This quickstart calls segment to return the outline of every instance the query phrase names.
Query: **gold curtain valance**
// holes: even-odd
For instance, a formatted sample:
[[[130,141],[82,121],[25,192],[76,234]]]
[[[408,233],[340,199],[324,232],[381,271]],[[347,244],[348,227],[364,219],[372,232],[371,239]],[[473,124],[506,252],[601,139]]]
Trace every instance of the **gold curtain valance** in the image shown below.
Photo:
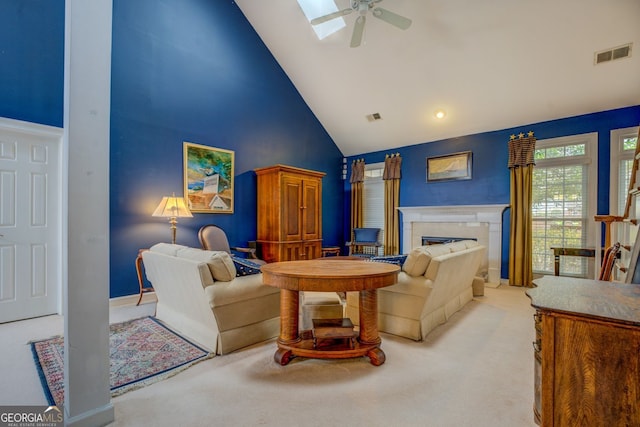
[[[365,163],[364,159],[358,159],[353,161],[352,166],[352,171],[350,179],[351,184],[364,181],[364,177]]]
[[[401,179],[401,167],[402,159],[399,153],[389,155],[388,153],[385,157],[385,165],[383,175],[383,180]]]
[[[516,134],[511,135],[508,145],[509,156],[508,163],[508,168],[524,167],[530,165],[535,165],[535,158],[534,156],[536,139],[532,130],[526,136],[521,132],[516,139]]]

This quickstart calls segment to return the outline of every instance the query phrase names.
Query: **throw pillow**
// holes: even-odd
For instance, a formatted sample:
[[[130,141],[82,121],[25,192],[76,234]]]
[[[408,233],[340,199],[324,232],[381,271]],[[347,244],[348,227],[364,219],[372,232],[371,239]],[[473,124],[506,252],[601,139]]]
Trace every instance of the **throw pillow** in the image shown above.
[[[366,261],[379,262],[388,263],[401,266],[403,265],[407,258],[407,257],[406,253],[402,255],[396,255],[380,256],[376,256],[369,259]]]
[[[423,275],[427,268],[430,261],[430,259],[424,251],[424,247],[417,247],[412,250],[408,255],[402,267],[403,271],[405,271],[408,275],[416,277]]]
[[[433,245],[427,245],[414,248],[408,256],[402,268],[409,276],[417,277],[425,274],[432,258],[450,253],[451,252],[447,244],[437,244]]]
[[[181,258],[186,258],[202,262],[206,262],[215,281],[232,281],[236,276],[236,270],[230,254],[224,251],[210,251],[193,248],[185,248],[178,251],[177,256]]]
[[[242,258],[235,256],[231,256],[236,269],[236,277],[252,275],[261,273],[260,266],[259,264],[255,263],[244,258]]]

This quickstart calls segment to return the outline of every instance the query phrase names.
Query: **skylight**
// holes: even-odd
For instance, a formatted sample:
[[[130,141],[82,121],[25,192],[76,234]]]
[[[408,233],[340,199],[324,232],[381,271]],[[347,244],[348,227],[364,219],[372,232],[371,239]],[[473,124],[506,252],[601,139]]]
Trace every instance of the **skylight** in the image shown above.
[[[334,0],[297,0],[307,19],[310,21],[315,18],[326,15],[339,10]],[[346,26],[345,20],[341,17],[323,23],[318,25],[312,26],[318,38],[321,40]]]

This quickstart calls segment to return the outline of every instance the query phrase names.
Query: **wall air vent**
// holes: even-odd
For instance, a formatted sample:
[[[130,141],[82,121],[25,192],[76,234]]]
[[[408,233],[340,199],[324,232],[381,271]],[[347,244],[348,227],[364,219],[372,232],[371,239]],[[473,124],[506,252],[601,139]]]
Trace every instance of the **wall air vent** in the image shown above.
[[[380,113],[374,113],[366,116],[367,120],[371,122],[375,121],[380,120],[382,119]]]
[[[632,42],[624,45],[609,49],[598,52],[595,53],[595,65],[602,63],[624,58],[631,56],[632,46]]]

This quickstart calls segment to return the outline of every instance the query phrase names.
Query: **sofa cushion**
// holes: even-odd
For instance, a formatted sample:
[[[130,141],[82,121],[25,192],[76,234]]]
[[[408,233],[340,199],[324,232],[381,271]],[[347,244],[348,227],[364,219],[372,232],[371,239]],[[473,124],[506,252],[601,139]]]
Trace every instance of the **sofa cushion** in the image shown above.
[[[207,263],[214,280],[219,281],[228,281],[233,280],[236,276],[236,269],[229,253],[222,251],[210,251],[186,247],[177,251],[177,257],[190,259]]]
[[[160,243],[153,245],[150,249],[151,251],[160,253],[171,256],[177,256],[177,252],[182,249],[187,248],[186,246],[174,244],[164,243]]]
[[[232,255],[232,260],[234,264],[236,271],[236,277],[251,275],[261,273],[260,265],[244,258],[237,257]]]
[[[457,252],[474,247],[479,245],[477,241],[473,240],[462,240],[454,242],[453,242],[446,245],[450,248],[451,252]]]
[[[452,242],[445,245],[450,249],[451,252],[457,252],[468,249],[466,244],[465,241],[455,241],[457,242]]]
[[[464,242],[467,248],[468,249],[474,247],[476,247],[480,245],[477,240],[466,240],[462,241]]]
[[[409,275],[415,277],[423,275],[426,271],[432,258],[446,254],[451,253],[449,245],[438,244],[434,245],[421,246],[413,249],[408,255],[401,269]]]
[[[258,299],[262,297],[280,293],[280,289],[272,286],[264,285],[260,275],[248,275],[250,276],[236,277],[230,281],[217,283],[213,286],[205,288],[205,292],[211,309],[220,308],[220,306]],[[235,312],[235,316],[242,316],[242,313]],[[251,316],[247,312],[246,316]]]

